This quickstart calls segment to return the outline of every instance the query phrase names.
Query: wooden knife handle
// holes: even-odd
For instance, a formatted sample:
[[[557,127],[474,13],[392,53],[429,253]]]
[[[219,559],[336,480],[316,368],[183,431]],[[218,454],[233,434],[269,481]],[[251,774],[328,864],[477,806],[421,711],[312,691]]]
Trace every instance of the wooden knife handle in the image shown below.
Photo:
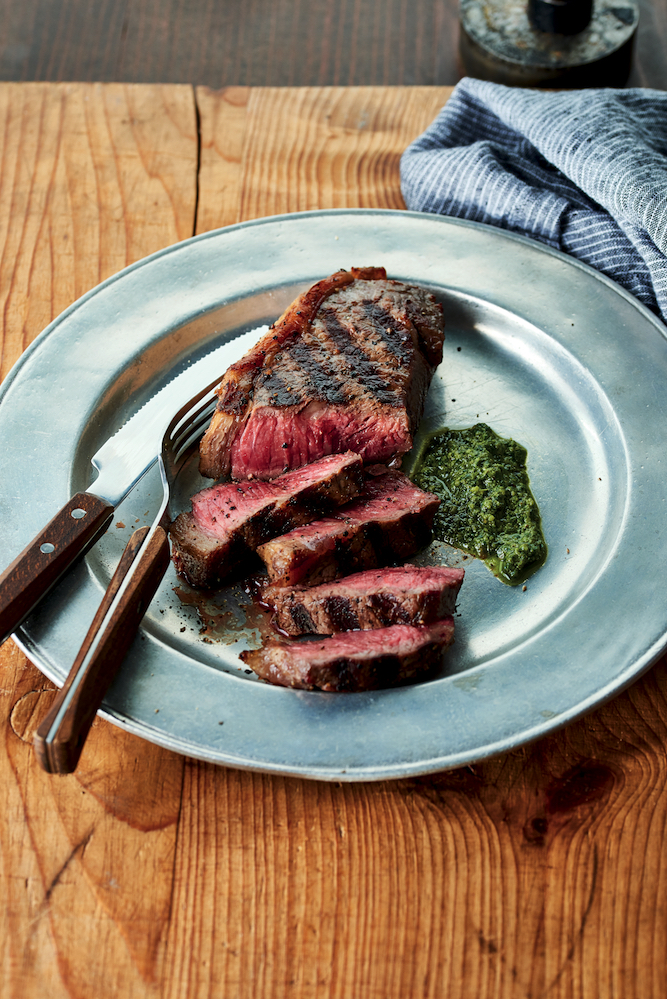
[[[169,565],[169,543],[165,531],[159,526],[142,556],[126,592],[107,625],[94,654],[81,677],[71,701],[51,739],[47,739],[61,706],[71,687],[102,623],[149,530],[145,527],[134,532],[127,545],[120,562],[68,676],[49,712],[36,731],[34,741],[36,755],[44,770],[50,773],[70,773],[75,770],[93,719],[135,636],[141,621]]]
[[[113,517],[114,507],[93,494],[82,492],[75,495],[55,516],[39,534],[0,575],[0,644],[15,631],[39,601],[58,580],[77,557],[89,549],[107,528]]]

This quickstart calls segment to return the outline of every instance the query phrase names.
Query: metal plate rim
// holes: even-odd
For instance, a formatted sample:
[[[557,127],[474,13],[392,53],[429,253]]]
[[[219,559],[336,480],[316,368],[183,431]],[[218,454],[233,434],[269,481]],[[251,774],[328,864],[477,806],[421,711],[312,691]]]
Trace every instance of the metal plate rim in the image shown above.
[[[399,230],[403,220],[416,220],[422,224],[484,231],[490,240],[504,239],[529,247],[530,251],[547,255],[585,273],[623,299],[645,319],[664,342],[667,331],[652,313],[623,289],[591,268],[548,247],[516,234],[470,222],[414,213],[375,209],[333,209],[300,213],[253,220],[202,235],[164,249],[131,265],[90,291],[56,318],[31,345],[8,376],[0,391],[0,403],[15,380],[20,379],[23,366],[40,352],[46,338],[55,334],[84,303],[93,300],[101,291],[156,260],[207,240],[225,240],[230,233],[268,225],[288,225],[308,219],[342,218],[356,223],[369,216],[386,220],[395,217]],[[341,781],[395,779],[462,765],[472,761],[470,753],[459,759],[455,753],[389,766],[367,773],[358,766],[352,774],[335,766],[303,768],[295,765],[263,763],[227,751],[219,752],[212,747],[200,746],[152,728],[145,722],[138,723],[111,709],[102,712],[105,717],[124,728],[168,748],[199,758],[240,768]],[[481,746],[473,758],[480,759],[536,739],[568,723],[592,707],[615,695],[645,671],[661,652],[664,640],[663,634],[611,681],[558,717],[523,730],[518,741],[510,737]],[[35,658],[35,650],[22,632],[16,636],[19,645],[31,658]],[[45,658],[40,666],[49,677],[51,664]]]

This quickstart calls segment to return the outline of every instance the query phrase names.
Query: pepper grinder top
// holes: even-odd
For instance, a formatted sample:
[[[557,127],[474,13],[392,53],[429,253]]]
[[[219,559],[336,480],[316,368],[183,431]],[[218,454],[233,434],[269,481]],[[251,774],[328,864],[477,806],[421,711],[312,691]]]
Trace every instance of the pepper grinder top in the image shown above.
[[[638,0],[460,0],[460,56],[466,75],[510,85],[534,87],[572,88],[622,86],[626,83],[631,69],[632,48],[639,17]]]

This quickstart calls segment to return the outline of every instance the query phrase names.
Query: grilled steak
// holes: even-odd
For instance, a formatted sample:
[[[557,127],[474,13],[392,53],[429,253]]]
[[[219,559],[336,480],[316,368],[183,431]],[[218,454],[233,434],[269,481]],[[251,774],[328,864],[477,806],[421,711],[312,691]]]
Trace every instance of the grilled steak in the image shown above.
[[[171,526],[172,555],[177,571],[195,585],[201,587],[214,587],[260,544],[270,538],[310,521],[324,511],[331,510],[357,496],[363,488],[362,460],[357,454],[347,453],[325,457],[306,467],[288,473],[270,482],[250,481],[217,485],[204,490],[192,497],[192,513],[182,513]]]
[[[412,625],[430,624],[454,613],[457,597],[465,572],[456,568],[403,566],[362,572],[331,583],[313,587],[267,587],[262,594],[262,601],[273,609],[273,623],[278,629],[291,636],[310,634],[331,634],[343,631],[377,629],[397,624]]]
[[[259,546],[256,550],[266,565],[270,584],[283,586],[312,585],[329,581],[359,570],[376,568],[405,560],[430,541],[433,519],[440,501],[438,497],[414,487],[406,476],[397,471],[375,466],[360,498],[339,509],[330,517],[315,521]]]
[[[219,388],[217,409],[201,444],[201,474],[213,478],[229,474],[238,481],[250,476],[265,479],[316,460],[324,455],[351,450],[361,455],[365,462],[388,462],[410,450],[432,375],[441,358],[444,335],[441,307],[426,290],[386,279],[385,268],[354,268],[349,272],[341,271],[321,281],[299,296],[255,347],[228,369]]]
[[[451,616],[430,625],[419,627],[399,625],[372,631],[353,631],[314,641],[270,642],[257,651],[241,652],[241,658],[259,676],[275,684],[298,688],[338,692],[357,692],[399,685],[428,672],[441,663],[441,651],[453,641],[454,622]]]

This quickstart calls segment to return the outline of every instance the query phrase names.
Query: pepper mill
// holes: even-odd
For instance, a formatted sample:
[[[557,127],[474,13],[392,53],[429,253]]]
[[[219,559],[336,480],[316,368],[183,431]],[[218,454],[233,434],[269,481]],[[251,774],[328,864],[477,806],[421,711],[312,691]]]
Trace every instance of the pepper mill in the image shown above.
[[[461,0],[459,53],[466,74],[477,78],[514,86],[563,88],[622,87],[627,81],[631,67],[633,44],[639,17],[638,0]]]

